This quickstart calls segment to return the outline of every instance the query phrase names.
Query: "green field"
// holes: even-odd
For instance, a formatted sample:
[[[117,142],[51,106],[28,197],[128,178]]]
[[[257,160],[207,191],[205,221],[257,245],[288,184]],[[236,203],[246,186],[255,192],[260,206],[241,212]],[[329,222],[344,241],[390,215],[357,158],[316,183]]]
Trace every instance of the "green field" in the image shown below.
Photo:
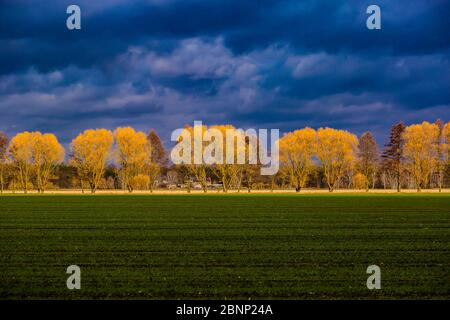
[[[343,195],[173,195],[19,196],[0,196],[0,299],[7,299],[111,299],[208,299],[356,299],[379,298],[385,299],[450,298],[450,196],[437,194],[419,195]],[[366,268],[373,263],[381,267],[382,290],[366,289]],[[66,267],[73,264],[81,267],[81,290],[67,290],[66,285]]]

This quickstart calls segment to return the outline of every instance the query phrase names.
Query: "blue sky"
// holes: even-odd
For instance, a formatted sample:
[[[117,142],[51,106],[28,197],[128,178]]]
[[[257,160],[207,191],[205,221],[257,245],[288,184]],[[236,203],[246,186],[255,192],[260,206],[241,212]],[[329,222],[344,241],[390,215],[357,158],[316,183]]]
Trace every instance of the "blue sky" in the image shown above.
[[[206,124],[230,123],[241,128],[279,128],[283,132],[307,126],[316,128],[326,126],[350,130],[358,135],[369,129],[375,134],[380,144],[385,143],[391,125],[401,120],[408,124],[425,120],[450,119],[450,1],[403,1],[362,0],[354,1],[213,0],[193,1],[186,0],[98,1],[83,0],[49,1],[1,0],[0,8],[0,129],[11,135],[23,130],[37,130],[55,133],[65,144],[86,128],[132,126],[140,130],[156,129],[166,143],[172,130],[201,119]],[[82,15],[82,30],[69,32],[66,27],[66,9],[69,4],[79,4]],[[382,30],[366,29],[366,7],[371,4],[380,5],[382,15]]]

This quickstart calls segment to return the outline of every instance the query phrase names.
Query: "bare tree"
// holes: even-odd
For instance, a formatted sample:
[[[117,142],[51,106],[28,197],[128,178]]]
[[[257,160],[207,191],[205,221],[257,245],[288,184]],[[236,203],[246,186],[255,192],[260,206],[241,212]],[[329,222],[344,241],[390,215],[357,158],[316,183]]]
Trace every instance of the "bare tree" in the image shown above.
[[[371,132],[366,132],[359,138],[358,151],[358,167],[360,171],[366,178],[366,185],[365,187],[366,191],[369,191],[369,186],[370,184],[374,185],[376,170],[379,159],[379,151],[378,146]]]

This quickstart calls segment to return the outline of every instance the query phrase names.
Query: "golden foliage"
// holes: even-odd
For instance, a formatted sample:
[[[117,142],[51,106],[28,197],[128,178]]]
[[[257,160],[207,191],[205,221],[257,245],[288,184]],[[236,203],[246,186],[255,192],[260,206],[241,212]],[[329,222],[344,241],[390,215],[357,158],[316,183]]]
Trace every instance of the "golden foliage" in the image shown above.
[[[55,135],[51,134],[43,134],[39,132],[22,132],[12,138],[9,147],[10,154],[18,172],[19,180],[25,191],[27,191],[31,175],[34,175],[36,186],[39,192],[43,192],[47,186],[53,167],[64,160],[64,149],[59,143]]]
[[[282,166],[287,167],[291,178],[291,182],[296,186],[296,191],[300,191],[305,186],[309,173],[313,170],[314,166],[313,158],[316,152],[317,146],[317,135],[315,130],[310,128],[306,128],[294,131],[285,135],[279,140],[280,160]]]
[[[442,147],[443,151],[444,159],[447,165],[450,166],[450,121],[444,125],[442,136],[443,136]]]
[[[220,155],[214,154],[213,156],[218,162],[214,167],[214,172],[222,182],[222,189],[226,193],[232,181],[239,181],[238,175],[240,174],[243,168],[238,163],[238,152],[243,152],[245,158],[245,138],[243,133],[231,125],[217,125],[210,127],[209,132],[214,132],[214,130],[222,135],[222,140],[217,148],[214,149],[214,152],[219,151]],[[231,151],[233,156],[229,159],[232,163],[227,163],[227,152],[231,155]],[[231,143],[227,143],[227,135],[234,138]],[[239,139],[243,140],[239,144]],[[212,145],[213,141],[209,144]]]
[[[151,161],[150,145],[144,132],[136,132],[132,127],[126,127],[124,128],[117,128],[114,133],[117,145],[117,148],[115,154],[116,160],[119,165],[120,174],[125,186],[131,193],[134,189],[132,180],[139,174],[143,174],[146,164]]]
[[[27,131],[25,132],[19,133],[11,139],[9,146],[9,152],[18,176],[18,181],[20,185],[24,190],[25,194],[27,192],[29,184],[31,172],[32,160],[32,138],[33,134]]]
[[[406,164],[413,176],[418,190],[419,191],[427,185],[431,173],[436,160],[436,144],[438,140],[439,132],[439,128],[436,124],[432,124],[426,121],[421,124],[417,124],[409,126],[406,128],[403,134],[404,144],[404,155]]]
[[[183,131],[179,137],[178,142],[182,142],[185,139],[190,139],[190,141],[185,144],[191,146],[190,153],[190,157],[185,158],[190,160],[185,165],[189,173],[193,175],[201,185],[204,192],[207,192],[207,166],[203,160],[203,151],[207,144],[203,138],[206,132],[207,128],[205,125],[199,126],[198,125],[193,127],[187,125],[183,130]],[[201,141],[196,141],[194,132],[201,132]],[[195,157],[202,159],[202,163],[195,163]],[[190,185],[190,178],[188,178],[187,184]],[[183,152],[187,152],[190,150],[183,150]]]
[[[367,177],[363,174],[362,173],[358,173],[353,177],[352,181],[353,187],[356,189],[363,190],[361,189],[366,189],[369,182]]]
[[[71,162],[77,169],[82,181],[83,180],[88,181],[92,193],[95,193],[103,176],[106,165],[106,161],[109,159],[114,140],[111,131],[104,129],[88,129],[72,140],[71,148],[72,150],[72,157]]]
[[[329,128],[320,128],[317,132],[318,139],[317,150],[317,156],[323,167],[325,177],[329,190],[333,191],[337,183],[348,167],[354,165],[356,158],[356,149],[358,144],[358,140],[356,136],[344,130],[340,130]]]
[[[33,134],[32,144],[33,164],[37,189],[40,192],[44,192],[45,188],[47,187],[52,170],[55,165],[62,162],[64,159],[64,148],[59,143],[55,135],[51,134],[41,134],[39,131]]]
[[[147,175],[143,174],[139,174],[135,176],[133,176],[130,180],[131,185],[132,183],[132,188],[136,190],[147,190],[149,187],[150,181],[150,177]]]

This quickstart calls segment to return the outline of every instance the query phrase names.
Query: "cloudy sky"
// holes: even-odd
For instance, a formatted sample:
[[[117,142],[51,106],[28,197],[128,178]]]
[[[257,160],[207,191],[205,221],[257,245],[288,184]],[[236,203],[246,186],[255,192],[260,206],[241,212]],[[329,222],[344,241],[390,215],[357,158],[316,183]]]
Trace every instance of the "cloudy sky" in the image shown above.
[[[357,134],[369,130],[374,132],[380,144],[384,143],[391,125],[400,120],[409,123],[437,119],[450,120],[450,1],[360,0],[351,1],[285,0],[127,0],[94,1],[90,0],[50,1],[0,0],[0,129],[11,135],[24,130],[36,130],[55,133],[65,145],[83,129],[101,127],[112,128],[130,125],[140,130],[156,129],[167,144],[172,130],[201,119],[206,124],[230,123],[241,128],[278,128],[283,132],[307,126],[317,128],[323,126],[347,129]],[[66,28],[66,9],[72,3],[81,7],[82,30],[70,31]],[[380,5],[382,15],[382,30],[366,29],[366,7],[371,4]]]

